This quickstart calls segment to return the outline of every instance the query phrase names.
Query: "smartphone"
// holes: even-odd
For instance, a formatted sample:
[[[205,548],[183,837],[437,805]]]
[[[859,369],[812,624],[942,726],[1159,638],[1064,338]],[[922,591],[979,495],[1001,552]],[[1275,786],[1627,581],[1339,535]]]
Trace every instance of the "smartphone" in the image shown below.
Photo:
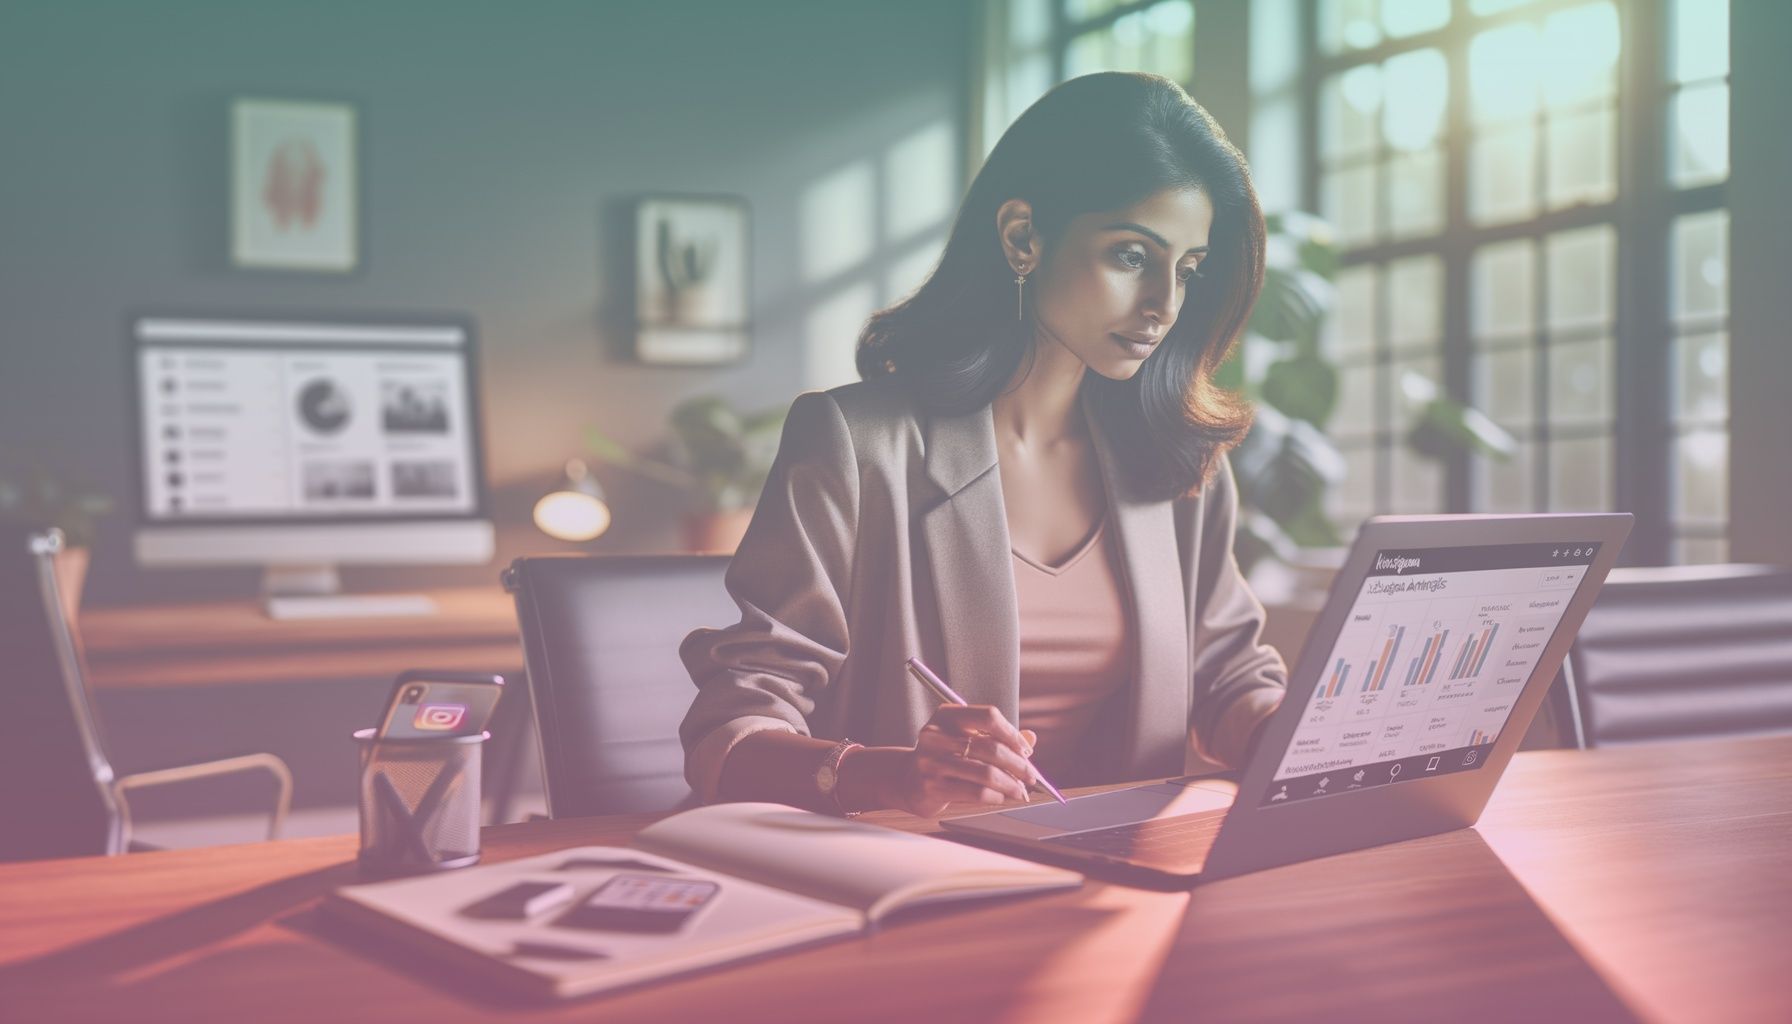
[[[466,906],[461,912],[465,916],[496,920],[526,920],[563,907],[572,901],[575,891],[571,884],[563,882],[519,882]]]
[[[504,679],[500,675],[429,670],[408,671],[398,676],[388,697],[377,731],[377,737],[383,739],[408,739],[471,736],[484,732],[502,694]]]
[[[713,881],[624,873],[611,878],[583,902],[556,920],[555,925],[592,930],[665,934],[677,931],[703,906],[711,900],[720,887]]]

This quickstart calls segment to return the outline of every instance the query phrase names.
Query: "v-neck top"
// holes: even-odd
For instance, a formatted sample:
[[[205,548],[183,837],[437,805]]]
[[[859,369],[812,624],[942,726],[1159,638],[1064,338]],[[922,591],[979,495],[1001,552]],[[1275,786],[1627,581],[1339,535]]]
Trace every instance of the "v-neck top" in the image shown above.
[[[1098,761],[1092,755],[1101,738],[1090,732],[1108,700],[1123,688],[1130,671],[1130,634],[1116,548],[1105,515],[1082,545],[1055,566],[1048,566],[1011,549],[1019,623],[1019,726],[1038,733],[1034,763],[1058,786],[1081,784],[1079,780]]]

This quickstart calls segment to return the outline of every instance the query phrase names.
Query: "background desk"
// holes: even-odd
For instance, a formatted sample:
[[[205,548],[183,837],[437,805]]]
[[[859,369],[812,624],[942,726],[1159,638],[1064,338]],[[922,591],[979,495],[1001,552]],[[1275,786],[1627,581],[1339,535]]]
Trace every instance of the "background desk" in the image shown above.
[[[499,1002],[421,960],[332,931],[313,909],[320,894],[354,878],[352,837],[0,867],[0,1017],[9,1020],[361,1020],[438,1022],[488,1019],[644,1021],[1117,1021],[1138,1019],[1495,1020],[1546,1013],[1554,1019],[1792,1020],[1785,952],[1792,937],[1792,736],[1752,741],[1519,754],[1478,829],[1295,865],[1168,895],[1093,883],[1078,891],[899,921],[878,934],[585,1003],[541,1010]],[[488,859],[506,859],[579,843],[622,843],[650,818],[636,816],[494,827],[486,832]],[[926,830],[931,823],[880,814],[885,822]]]
[[[259,601],[248,600],[83,609],[79,619],[92,685],[99,690],[392,677],[404,669],[420,667],[496,671],[523,664],[512,598],[494,582],[491,586],[427,590],[440,609],[436,615],[320,620],[275,620],[266,616]]]
[[[532,755],[533,727],[522,675],[523,662],[513,601],[496,582],[488,586],[424,590],[440,607],[435,615],[309,620],[271,620],[254,599],[82,609],[79,620],[89,675],[116,768],[132,772],[265,750],[285,758],[295,773],[295,825],[301,833],[353,829],[356,773],[351,731],[374,723],[395,674],[411,668],[430,668],[506,673],[519,683],[501,703],[486,761],[497,821],[513,812],[510,797],[520,793],[526,806],[538,804],[539,779]],[[248,777],[145,793],[133,798],[133,811],[154,841],[158,822],[218,813],[253,814],[266,806],[264,781]],[[239,838],[254,834],[252,819],[197,833]],[[196,835],[189,827],[171,837],[185,843]]]

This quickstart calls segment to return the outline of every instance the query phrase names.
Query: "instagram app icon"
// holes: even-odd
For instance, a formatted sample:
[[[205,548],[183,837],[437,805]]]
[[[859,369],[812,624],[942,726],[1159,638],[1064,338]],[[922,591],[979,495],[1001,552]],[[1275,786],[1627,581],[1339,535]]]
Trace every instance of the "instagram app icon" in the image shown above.
[[[455,729],[463,722],[467,709],[465,705],[457,704],[424,704],[419,707],[414,716],[413,725],[417,730],[432,731],[446,731]]]

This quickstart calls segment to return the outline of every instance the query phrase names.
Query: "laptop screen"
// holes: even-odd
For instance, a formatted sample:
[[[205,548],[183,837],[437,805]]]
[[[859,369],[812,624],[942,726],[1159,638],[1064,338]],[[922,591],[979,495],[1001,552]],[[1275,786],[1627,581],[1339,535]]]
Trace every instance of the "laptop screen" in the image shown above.
[[[1598,543],[1497,545],[1378,551],[1332,648],[1300,722],[1263,797],[1265,807],[1481,767],[1599,550]]]

